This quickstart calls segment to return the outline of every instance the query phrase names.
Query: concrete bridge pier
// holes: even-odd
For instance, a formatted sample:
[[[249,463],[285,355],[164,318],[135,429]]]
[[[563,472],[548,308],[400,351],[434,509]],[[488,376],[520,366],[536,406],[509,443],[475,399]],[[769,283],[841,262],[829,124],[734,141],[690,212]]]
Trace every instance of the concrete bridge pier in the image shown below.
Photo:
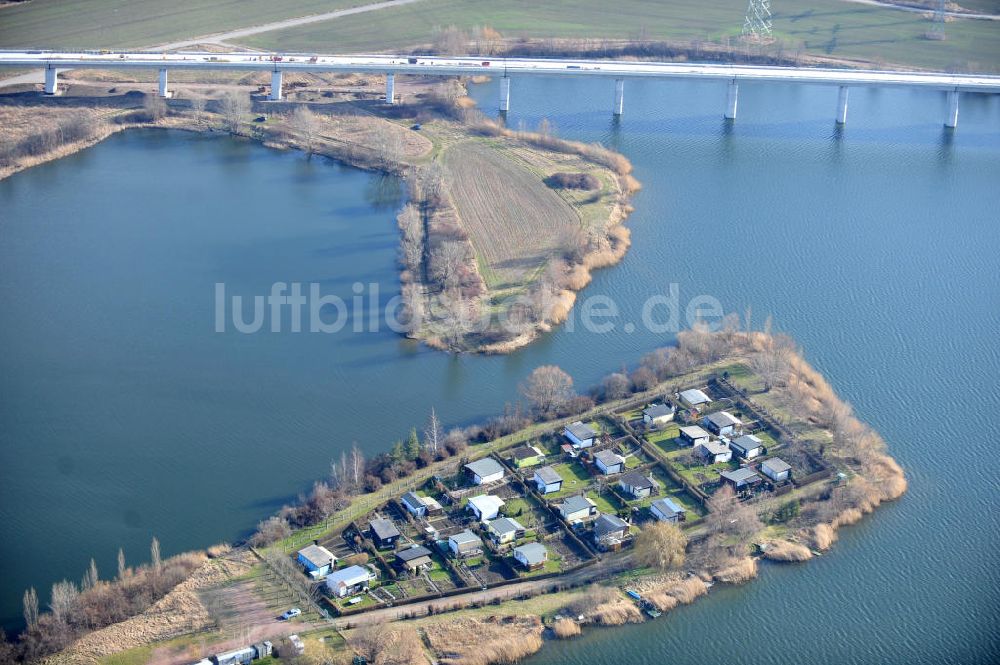
[[[282,77],[283,73],[282,70],[275,70],[272,72],[271,87],[268,98],[271,101],[280,101],[282,98]]]
[[[499,110],[502,112],[507,112],[510,108],[510,77],[504,76],[501,80],[500,96],[499,103]]]
[[[948,110],[944,125],[948,128],[953,129],[957,127],[959,108],[959,94],[957,90],[948,91],[947,99],[948,103]]]
[[[840,86],[838,96],[836,120],[836,124],[841,125],[846,124],[847,112],[848,106],[849,88],[846,86]]]
[[[728,84],[726,108],[724,117],[729,120],[735,120],[738,101],[738,86],[737,81],[734,79]]]
[[[386,86],[385,101],[389,104],[395,104],[394,81],[394,74],[389,72],[386,76]]]
[[[58,81],[57,77],[58,73],[57,69],[50,67],[45,70],[45,74],[44,93],[50,95],[58,95]]]
[[[164,98],[168,98],[172,96],[172,92],[168,91],[168,70],[165,68],[161,68],[159,71],[158,96]]]
[[[616,79],[615,84],[615,93],[613,111],[613,116],[621,116],[623,113],[623,105],[624,83],[624,79]]]

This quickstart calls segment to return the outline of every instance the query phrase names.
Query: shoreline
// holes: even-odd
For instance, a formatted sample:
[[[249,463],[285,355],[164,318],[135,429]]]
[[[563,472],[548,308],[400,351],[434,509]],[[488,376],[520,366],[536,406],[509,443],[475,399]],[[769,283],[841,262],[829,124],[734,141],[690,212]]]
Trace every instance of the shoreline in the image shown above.
[[[500,455],[574,419],[619,418],[629,432],[626,414],[676,386],[712,385],[739,400],[741,413],[749,409],[769,421],[767,432],[782,432],[781,455],[801,437],[808,455],[821,455],[829,474],[814,480],[805,477],[785,494],[765,494],[743,507],[719,508],[710,502],[708,514],[684,527],[687,543],[684,563],[657,571],[638,562],[640,544],[598,557],[598,566],[572,573],[480,590],[473,588],[461,594],[347,612],[331,624],[344,633],[349,645],[363,639],[368,625],[378,625],[381,633],[421,640],[434,656],[455,663],[509,663],[539,651],[552,638],[571,638],[593,626],[610,626],[648,621],[651,608],[663,614],[711,592],[713,584],[744,584],[757,576],[761,558],[776,563],[806,561],[833,547],[840,529],[857,523],[881,504],[900,498],[907,488],[903,472],[874,431],[860,422],[818,373],[794,350],[786,353],[787,374],[765,391],[756,373],[744,374],[730,382],[723,375],[753,366],[758,358],[769,353],[776,338],[760,333],[697,333],[683,333],[671,354],[692,353],[706,342],[730,345],[722,357],[699,356],[678,373],[667,372],[664,381],[645,391],[555,420],[545,420],[497,440],[471,444],[469,457],[476,459]],[[307,527],[276,543],[263,546],[251,567],[267,569],[273,560],[290,560],[288,554],[312,541],[329,542],[346,526],[360,521],[385,501],[454,465],[454,459],[445,459],[418,470],[376,494],[360,493],[338,510],[332,524]],[[117,624],[83,637],[68,651],[46,662],[96,663],[110,645],[123,649],[143,647],[137,628],[161,613],[152,611],[129,620],[129,631]],[[742,521],[749,505],[760,519],[747,533],[718,540],[716,510],[742,510]],[[168,658],[170,640],[152,650],[162,656],[156,663],[182,663],[184,658]],[[772,521],[791,501],[797,505],[794,515],[782,522]],[[484,638],[472,645],[460,637],[472,631]],[[325,624],[313,622],[299,628],[309,634]],[[157,607],[176,605],[171,591]],[[641,604],[624,593],[626,589],[642,596]],[[739,513],[721,512],[722,522]],[[210,627],[206,637],[219,643]]]
[[[786,349],[788,368],[783,387],[768,388],[754,398],[771,400],[794,387],[802,393],[789,402],[767,403],[762,408],[769,412],[788,413],[789,418],[805,427],[813,420],[838,419],[837,427],[850,432],[851,445],[859,447],[839,461],[850,474],[849,486],[855,494],[835,506],[833,499],[802,494],[801,502],[817,504],[811,523],[788,533],[770,534],[759,543],[767,546],[762,556],[774,561],[805,561],[834,545],[839,528],[855,524],[885,501],[895,500],[905,492],[905,478],[899,465],[883,451],[879,437],[850,414],[850,408],[836,397],[823,378],[795,352]],[[627,582],[613,575],[615,594],[602,593],[604,602],[589,609],[582,624],[615,625],[646,620],[645,615],[620,591],[626,582],[662,613],[692,601],[708,592],[708,583],[738,584],[756,577],[759,556],[745,554],[727,557],[723,562],[689,571],[673,571],[661,575],[629,576]],[[521,609],[520,600],[502,600],[495,610],[488,607],[485,620],[481,607],[450,612],[440,617],[419,618],[419,606],[399,605],[392,623],[398,623],[403,631],[415,628],[431,643],[456,639],[450,627],[432,628],[441,621],[487,632],[497,624],[524,635],[526,644],[537,650],[544,645],[543,637],[556,630],[552,612],[527,615],[514,629],[490,617]],[[274,131],[245,137],[276,149],[295,149],[320,154],[359,168],[404,175],[387,163],[373,162],[370,155],[330,146],[304,145],[302,134],[288,133],[286,127],[277,123],[267,129]],[[73,649],[99,649],[98,644],[122,644],[108,634],[126,631],[126,643],[144,633],[140,627],[169,608],[179,608],[178,596],[190,593],[184,581],[146,612],[121,623],[83,636]],[[692,335],[699,337],[691,349],[712,346],[708,342],[727,339],[729,344],[739,344],[740,352],[727,354],[723,359],[751,365],[755,356],[774,352],[775,338],[761,333],[735,333],[731,330],[704,337],[704,333],[691,331],[679,337],[682,350]],[[105,132],[69,145],[65,155],[54,151],[31,166],[84,149],[123,129],[160,128],[202,132],[217,131],[203,123],[204,117],[173,116],[152,121],[104,125]],[[476,458],[503,451],[536,435],[539,430],[558,426],[561,421],[544,420],[538,425],[472,448]],[[706,371],[718,372],[721,360],[702,359],[692,368],[656,385],[654,389],[631,396],[626,401],[644,400],[666,390],[670,381],[693,381],[692,372],[703,378]],[[539,596],[547,601],[540,605],[561,607],[595,590],[575,591],[561,589],[554,594]],[[349,516],[358,508],[364,516],[377,495],[365,494],[353,498],[351,504],[342,510]],[[629,246],[625,242],[618,252],[611,253],[612,263],[586,265],[592,255],[585,253],[581,264],[589,281],[589,270],[619,261]],[[65,660],[72,657],[61,654],[49,662],[97,662],[92,650],[81,660]],[[702,540],[691,537],[688,556],[700,555]],[[358,630],[349,617],[337,624],[346,631]],[[582,415],[607,414],[609,408],[605,404]],[[194,625],[180,608],[183,618],[170,625]],[[611,228],[622,227],[627,211],[617,222],[611,217]],[[538,135],[519,134],[509,138],[536,140]],[[209,617],[205,607],[195,610],[202,619]],[[560,630],[568,637],[575,631],[563,625]],[[429,475],[430,471],[413,476],[412,482]],[[129,106],[120,113],[134,113],[138,109]],[[467,601],[487,603],[470,594]],[[357,617],[377,616],[381,609]],[[505,647],[499,642],[490,647],[499,651]],[[203,601],[197,597],[190,603],[199,607]],[[839,456],[842,451],[831,448],[829,453]],[[510,653],[489,662],[502,662]],[[157,632],[158,640],[171,635]],[[516,659],[535,651],[525,650]],[[579,412],[564,419],[580,417]]]
[[[411,200],[397,218],[405,243],[400,275],[404,299],[418,318],[407,335],[435,349],[461,353],[504,354],[522,348],[564,321],[579,292],[591,281],[591,271],[620,262],[631,243],[625,222],[632,210],[629,198],[642,187],[631,174],[632,164],[622,155],[603,147],[559,138],[548,133],[544,125],[537,131],[510,131],[501,120],[486,118],[467,94],[466,81],[458,81],[448,116],[458,116],[457,122],[435,137],[425,124],[424,129],[436,144],[429,161],[410,174]],[[484,149],[496,161],[488,166],[505,175],[498,187],[527,174],[532,197],[520,200],[512,190],[494,195],[511,197],[505,203],[527,203],[535,218],[516,220],[520,227],[494,230],[485,238],[470,208],[489,205],[469,199],[469,182],[463,182],[464,160]],[[493,244],[504,244],[504,230],[516,237],[545,219],[543,205],[557,199],[569,212],[568,227],[550,232],[571,237],[569,244],[553,248],[535,264],[534,274],[517,275],[500,286],[488,248]],[[436,278],[435,249],[440,237],[466,246],[465,278],[451,285]],[[407,228],[418,216],[423,226],[422,248],[416,261],[409,261],[405,245]],[[575,191],[548,182],[557,175],[593,177],[594,189]],[[449,164],[463,154],[463,165],[454,170]],[[518,258],[529,257],[533,247],[522,247]],[[456,314],[452,300],[458,298],[464,311]],[[519,307],[518,321],[511,323],[511,313]],[[511,220],[493,220],[499,227]],[[485,77],[475,77],[471,82],[482,83]],[[473,158],[469,170],[479,166]],[[598,203],[585,201],[583,193]],[[447,130],[458,128],[457,137]]]
[[[201,109],[194,108],[196,97],[169,102],[130,93],[109,98],[84,82],[66,84],[80,87],[79,96],[44,99],[13,100],[0,109],[15,117],[19,108],[33,108],[35,114],[56,123],[42,138],[57,144],[44,151],[4,158],[0,181],[23,170],[82,151],[123,130],[142,128],[162,128],[243,136],[268,148],[318,154],[360,169],[401,177],[420,204],[421,248],[416,264],[407,264],[406,234],[400,212],[400,289],[409,312],[426,317],[413,325],[406,335],[440,351],[492,354],[509,353],[527,345],[565,320],[580,290],[592,280],[591,271],[619,263],[631,243],[625,222],[632,209],[628,199],[640,188],[627,159],[613,151],[536,132],[512,131],[495,121],[485,118],[475,107],[462,84],[449,80],[415,84],[410,93],[423,100],[359,111],[338,101],[328,104],[316,95],[298,101],[291,90],[288,102],[257,104],[244,110],[268,118],[264,123],[242,121],[232,126],[219,99],[200,99]],[[579,219],[580,229],[558,231],[581,245],[541,256],[536,273],[519,276],[499,291],[486,277],[483,249],[499,241],[494,237],[475,237],[463,217],[473,202],[455,200],[456,176],[442,166],[443,156],[465,145],[476,146],[497,157],[508,175],[527,177],[536,198],[524,201],[530,206],[543,198],[561,202],[566,219]],[[581,196],[540,184],[559,167],[596,175],[600,184],[589,203]],[[433,247],[456,242],[464,246],[463,274],[456,283],[442,283],[431,277],[440,271]],[[72,110],[88,108],[86,137],[64,142],[62,124],[73,124]],[[314,127],[298,127],[293,109],[300,108],[306,103]],[[437,180],[433,197],[420,190],[429,174]],[[515,306],[528,313],[510,328],[508,315]],[[328,134],[317,128],[316,120],[336,123]],[[23,148],[12,140],[7,151],[35,150],[34,144]],[[407,120],[417,120],[418,133],[403,126]],[[337,117],[345,113],[358,113],[356,118]],[[530,156],[528,169],[519,154]],[[29,132],[20,141],[25,144],[32,136]],[[534,252],[531,246],[513,251]],[[559,257],[572,252],[573,259]]]

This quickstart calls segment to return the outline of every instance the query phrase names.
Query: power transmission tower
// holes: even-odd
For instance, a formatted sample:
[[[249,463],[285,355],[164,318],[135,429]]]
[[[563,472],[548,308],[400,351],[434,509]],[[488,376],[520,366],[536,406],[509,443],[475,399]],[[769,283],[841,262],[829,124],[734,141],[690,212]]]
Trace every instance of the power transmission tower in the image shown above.
[[[926,38],[934,40],[942,40],[946,39],[945,30],[946,15],[945,14],[945,6],[946,0],[937,0],[935,10],[933,15],[931,28],[926,34]]]
[[[742,32],[743,36],[759,40],[771,37],[772,30],[771,21],[770,0],[749,0],[749,3]]]

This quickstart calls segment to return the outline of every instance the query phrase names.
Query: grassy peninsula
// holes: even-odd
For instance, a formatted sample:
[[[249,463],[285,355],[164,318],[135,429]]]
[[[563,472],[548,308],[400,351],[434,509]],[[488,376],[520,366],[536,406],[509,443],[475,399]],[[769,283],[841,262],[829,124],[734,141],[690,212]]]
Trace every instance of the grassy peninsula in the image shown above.
[[[762,560],[797,563],[821,554],[835,543],[837,531],[906,492],[906,479],[878,434],[860,422],[786,337],[739,329],[731,316],[717,333],[700,328],[680,333],[677,346],[652,351],[627,376],[625,386],[609,379],[600,388],[581,396],[557,367],[540,367],[524,382],[525,411],[507,413],[481,426],[444,433],[433,417],[424,432],[367,461],[357,449],[301,502],[262,522],[249,544],[217,550],[152,608],[127,621],[85,634],[48,663],[184,663],[264,638],[286,646],[283,636],[295,631],[305,639],[304,663],[349,662],[357,654],[371,662],[480,664],[513,662],[542,648],[548,639],[569,639],[592,626],[669,619],[669,612],[710,592],[715,584],[742,584],[754,578]],[[372,572],[370,578],[343,593],[302,573],[302,551],[315,543],[337,558],[330,579],[353,565]],[[760,450],[716,460],[686,441],[695,427],[705,426],[709,440],[728,423],[736,428],[725,441],[757,440]],[[479,520],[469,508],[471,498],[486,494],[504,500],[496,522]],[[594,431],[593,445],[577,449],[566,436],[567,425],[585,425]],[[541,565],[525,566],[515,557],[518,547],[539,544],[547,555]],[[556,471],[563,486],[543,494],[534,478],[541,464]],[[563,511],[570,497],[588,498],[595,514],[571,520]],[[468,531],[482,546],[459,555],[450,547],[451,536]],[[411,571],[399,555],[416,546],[426,548],[426,561]],[[503,472],[477,485],[468,465],[484,473],[482,462]],[[522,527],[509,541],[498,539],[495,532],[512,519]],[[291,622],[276,622],[275,615],[294,604],[305,611]],[[91,603],[96,588],[108,592],[119,583],[97,581],[78,601]],[[432,510],[416,516],[405,505],[413,496]],[[684,516],[676,521],[662,519],[665,499]],[[742,488],[727,480],[735,476],[759,478]],[[599,464],[619,459],[622,467],[605,473]],[[603,527],[610,523],[624,526],[610,536]],[[789,476],[773,476],[769,470],[786,468]]]

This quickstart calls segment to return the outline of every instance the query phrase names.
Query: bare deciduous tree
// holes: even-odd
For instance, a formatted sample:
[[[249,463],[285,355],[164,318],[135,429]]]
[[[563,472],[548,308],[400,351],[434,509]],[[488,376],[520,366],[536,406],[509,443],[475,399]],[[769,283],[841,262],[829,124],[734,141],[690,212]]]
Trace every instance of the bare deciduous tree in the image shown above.
[[[845,458],[853,459],[865,466],[872,461],[873,456],[880,454],[884,451],[885,443],[878,434],[852,417],[835,429],[833,433],[833,442],[837,450],[837,454]]]
[[[155,122],[161,119],[166,115],[167,111],[166,101],[157,95],[147,94],[143,101],[143,106],[147,121]]]
[[[347,491],[349,487],[349,483],[347,473],[347,461],[346,452],[342,452],[339,463],[335,460],[331,460],[330,469],[330,482],[333,487],[339,490]]]
[[[365,457],[362,451],[356,442],[353,442],[350,457],[350,480],[355,491],[361,487],[364,475],[365,467]]]
[[[400,321],[408,334],[415,334],[420,330],[425,314],[424,300],[421,287],[415,283],[408,283],[403,285],[401,292],[403,304],[403,310],[400,316]]]
[[[291,530],[286,520],[280,517],[275,515],[259,523],[256,531],[251,538],[251,544],[257,546],[266,545],[286,537],[291,534]]]
[[[424,444],[433,454],[437,454],[442,443],[444,436],[442,428],[434,407],[432,407],[428,422],[424,432]]]
[[[117,558],[117,577],[118,581],[123,581],[127,573],[127,568],[126,561],[123,549],[119,547]]]
[[[266,550],[263,555],[266,562],[278,575],[285,582],[292,586],[292,589],[305,599],[312,598],[313,590],[308,579],[302,575],[301,571],[291,559],[280,551],[272,550]]]
[[[556,244],[561,250],[562,255],[568,263],[573,264],[582,262],[588,250],[589,244],[589,234],[579,227],[568,227],[560,230]]]
[[[534,322],[533,315],[534,309],[530,302],[526,302],[519,296],[515,296],[507,309],[500,312],[500,321],[504,330],[512,335],[519,335],[525,332]]]
[[[733,312],[724,316],[720,324],[719,332],[726,345],[726,351],[730,350],[737,341],[738,334],[741,328],[741,323],[739,315]]]
[[[353,650],[367,663],[375,663],[381,651],[383,642],[382,629],[376,625],[369,625],[358,629],[354,633],[349,639],[349,643]]]
[[[476,53],[484,55],[492,55],[500,52],[503,45],[503,37],[501,33],[489,26],[483,26],[474,30],[474,36],[476,44]]]
[[[448,432],[444,440],[444,445],[447,451],[453,456],[460,456],[465,452],[468,446],[468,438],[462,430],[454,428]]]
[[[314,485],[309,498],[310,507],[314,512],[316,522],[325,519],[335,512],[337,505],[337,499],[335,491],[326,483],[318,480]]]
[[[685,348],[679,348],[672,350],[669,354],[666,369],[666,376],[677,376],[685,373],[695,366],[697,362],[690,351]]]
[[[16,663],[18,650],[13,643],[8,642],[6,634],[4,630],[0,628],[0,663]]]
[[[30,628],[34,626],[38,621],[39,609],[39,604],[37,594],[33,586],[24,592],[23,599],[23,614],[26,625]]]
[[[251,107],[250,100],[246,95],[235,92],[228,92],[223,96],[221,104],[225,127],[231,134],[239,134],[241,130],[244,117],[250,113]]]
[[[714,494],[709,501],[709,513],[705,521],[706,526],[711,532],[733,540],[738,544],[746,545],[752,537],[762,529],[763,525],[753,504],[740,501],[730,486],[725,485]]]
[[[56,620],[61,623],[67,623],[71,618],[78,605],[79,597],[79,591],[74,583],[70,581],[65,580],[53,584],[50,603],[49,607]]]
[[[385,166],[392,166],[398,164],[403,154],[403,147],[401,138],[397,128],[387,120],[376,119],[371,123],[370,137],[371,147],[378,161]]]
[[[619,372],[607,375],[602,381],[601,388],[605,400],[615,400],[623,398],[629,395],[631,391],[631,382],[626,374]]]
[[[403,209],[397,219],[402,234],[401,250],[403,263],[407,270],[414,272],[419,271],[423,259],[424,243],[424,235],[423,224],[419,210],[413,204],[408,204]]]
[[[464,298],[459,288],[445,289],[439,294],[437,301],[440,306],[440,315],[436,321],[436,325],[440,332],[442,338],[450,348],[459,348],[461,341],[466,334],[482,324],[482,310],[480,300],[473,298]]]
[[[81,588],[84,591],[94,588],[99,583],[99,576],[95,560],[91,558],[89,566],[82,579]]]
[[[641,360],[641,366],[650,370],[658,380],[662,380],[668,377],[669,359],[671,350],[667,348],[659,348],[645,355]]]
[[[157,538],[153,537],[151,541],[150,549],[151,557],[151,565],[154,572],[159,572],[161,568],[162,564],[160,548],[160,544]]]
[[[575,396],[572,378],[558,366],[552,365],[537,367],[520,387],[521,393],[540,414],[549,415],[556,412]]]
[[[143,611],[192,573],[203,561],[201,555],[191,553],[163,560],[161,572],[154,577],[152,565],[142,565],[123,582],[95,582],[98,578],[96,564],[91,564],[87,574],[86,589],[81,591],[73,582],[63,581],[53,585],[49,612],[39,614],[37,594],[32,590],[25,594],[24,602],[25,618],[30,627],[21,635],[19,647],[24,662],[40,662],[44,657],[62,649],[85,632],[120,622]],[[9,662],[0,656],[0,662]]]
[[[844,430],[853,419],[853,412],[851,407],[848,403],[835,399],[830,399],[822,401],[819,413],[820,422],[834,432]]]
[[[439,27],[435,29],[433,44],[435,52],[446,55],[461,55],[466,54],[468,50],[469,38],[467,34],[456,26],[452,25],[443,28]]]
[[[687,540],[683,533],[676,525],[663,522],[658,522],[645,526],[635,540],[634,550],[636,559],[641,565],[651,567],[663,571],[680,567],[684,562]]]
[[[445,175],[443,166],[438,161],[433,161],[428,164],[419,168],[412,182],[414,182],[412,196],[432,206],[438,205],[445,188]]]
[[[641,366],[631,373],[630,378],[634,386],[637,391],[645,391],[654,387],[657,383],[657,378],[653,371],[645,366]]]
[[[784,381],[788,375],[790,367],[790,361],[794,348],[794,344],[790,338],[784,335],[771,335],[771,320],[769,316],[765,324],[765,334],[761,341],[761,348],[750,354],[749,361],[750,366],[763,380],[765,393]]]
[[[313,154],[319,129],[319,123],[315,114],[306,106],[299,105],[295,108],[288,121],[290,126],[298,135],[303,143],[306,150],[309,154]]]
[[[431,270],[431,278],[440,285],[443,290],[449,290],[459,286],[463,272],[470,259],[470,249],[468,243],[455,241],[448,241],[443,243],[431,252],[430,266]]]
[[[726,339],[721,335],[713,333],[710,327],[706,322],[699,320],[694,323],[691,328],[678,334],[678,347],[689,353],[696,362],[701,363],[713,362],[724,356],[728,349]]]
[[[204,122],[204,113],[206,109],[206,100],[202,97],[192,97],[190,101],[190,107],[198,126],[201,126]]]

